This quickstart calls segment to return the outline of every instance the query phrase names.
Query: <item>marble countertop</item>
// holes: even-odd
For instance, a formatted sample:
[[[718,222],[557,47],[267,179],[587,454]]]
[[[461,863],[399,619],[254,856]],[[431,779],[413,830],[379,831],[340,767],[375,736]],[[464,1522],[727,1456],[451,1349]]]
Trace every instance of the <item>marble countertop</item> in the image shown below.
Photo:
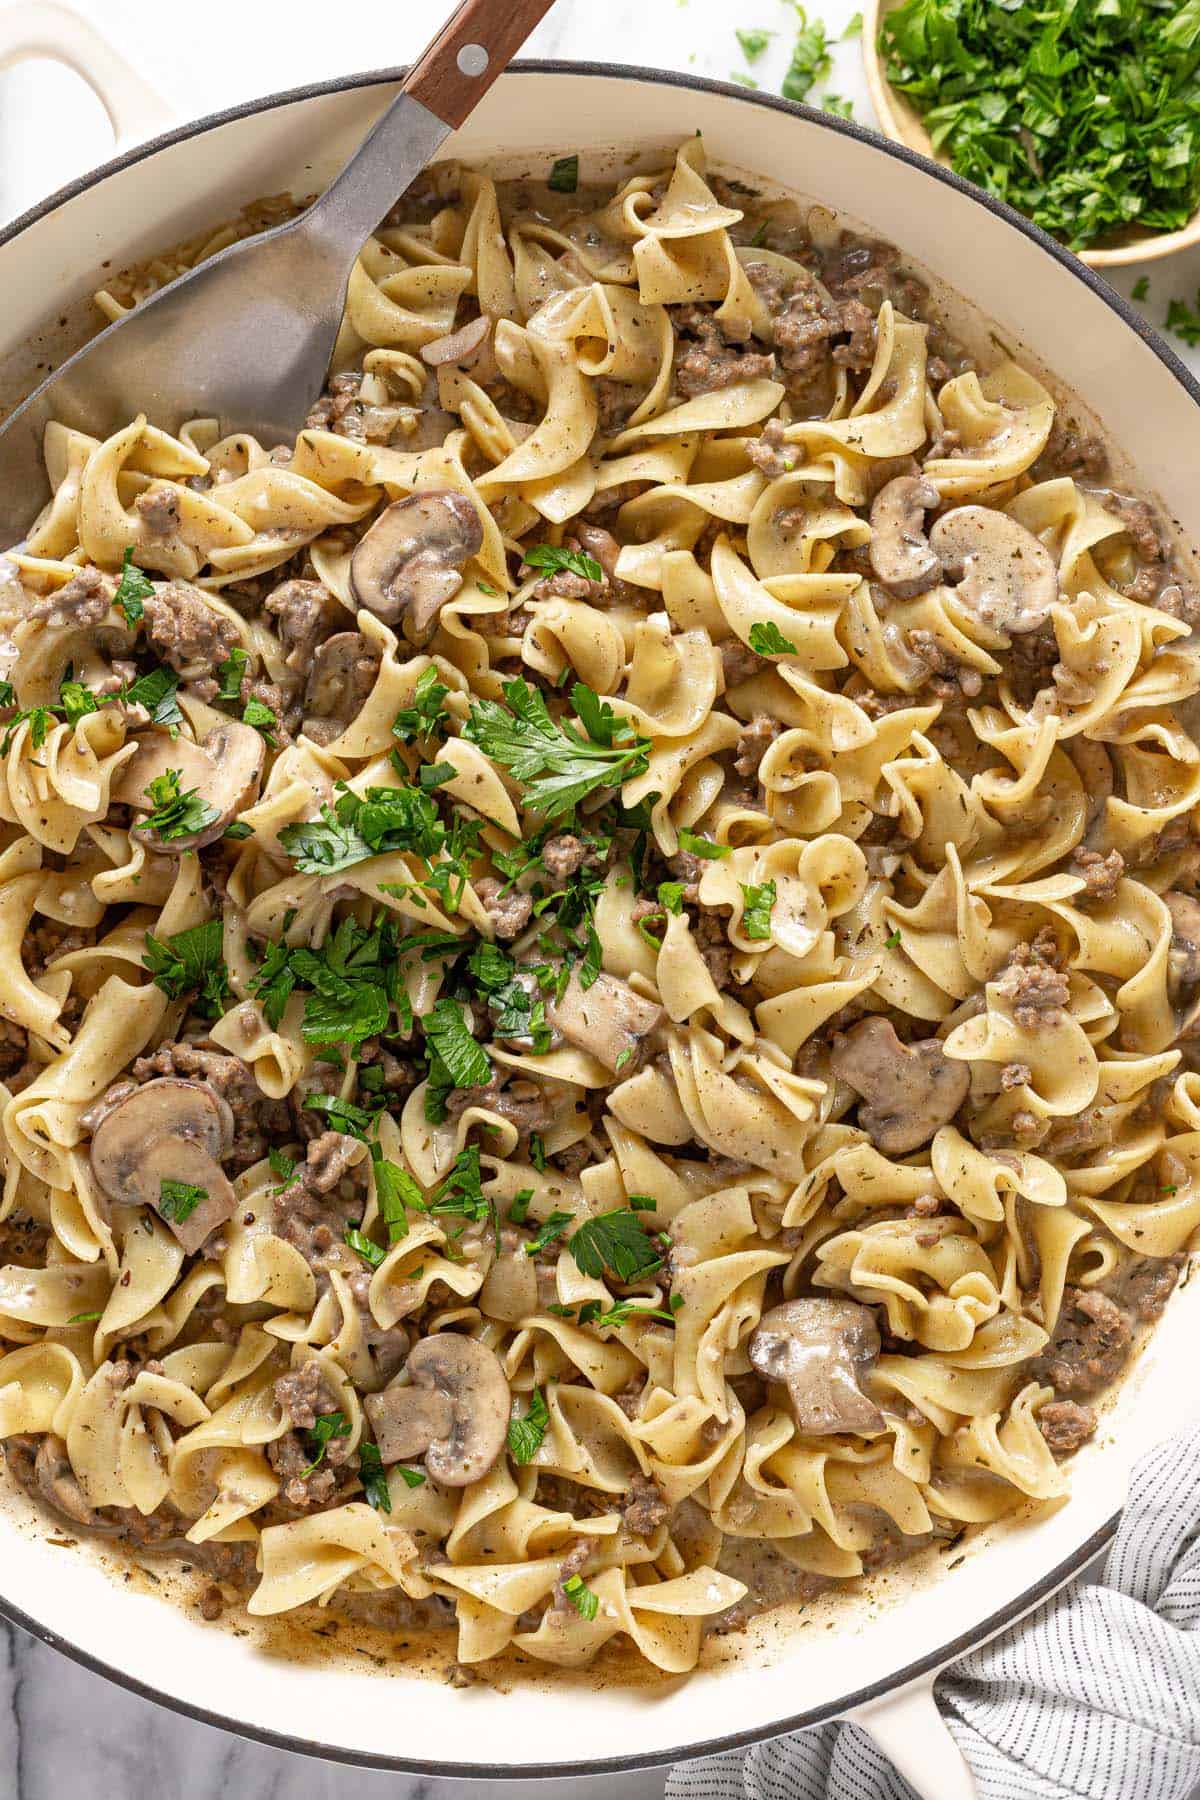
[[[0,1624],[0,1794],[13,1800],[46,1800],[69,1793],[81,1800],[212,1800],[229,1793],[245,1800],[420,1800],[483,1800],[516,1792],[510,1784],[447,1782],[354,1770],[270,1749],[187,1720],[113,1686],[16,1630]],[[263,93],[370,67],[405,62],[425,44],[446,12],[446,0],[361,0],[342,12],[314,0],[207,0],[203,10],[162,6],[158,0],[75,0],[75,9],[99,27],[184,120]],[[590,61],[617,60],[723,79],[751,73],[734,36],[737,25],[773,31],[770,47],[751,72],[763,88],[779,88],[798,19],[786,0],[561,0],[528,45],[528,55]],[[0,224],[111,152],[111,138],[100,106],[75,75],[54,65],[38,62],[0,73]],[[1200,283],[1199,249],[1162,263],[1119,271],[1115,283],[1126,296],[1144,272],[1150,288],[1141,310],[1159,326],[1172,296],[1194,302]],[[661,1800],[664,1775],[651,1771],[623,1778],[553,1782],[537,1789],[548,1800]],[[831,75],[818,89],[851,99],[859,122],[873,123],[855,40],[836,42]],[[809,9],[837,38],[856,9],[857,0],[814,0]],[[1200,351],[1175,344],[1185,361],[1200,375]]]

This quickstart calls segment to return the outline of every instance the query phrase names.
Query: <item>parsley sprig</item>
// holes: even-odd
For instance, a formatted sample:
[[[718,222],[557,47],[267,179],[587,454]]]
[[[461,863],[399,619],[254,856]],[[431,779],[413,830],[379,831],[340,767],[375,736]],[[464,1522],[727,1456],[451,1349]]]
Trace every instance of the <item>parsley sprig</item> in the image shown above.
[[[151,973],[154,981],[169,998],[176,999],[187,993],[195,994],[194,1009],[202,1016],[213,1019],[221,1018],[231,997],[228,974],[223,955],[223,927],[221,919],[213,919],[162,940],[147,931],[143,964]]]
[[[144,791],[153,805],[141,821],[143,828],[152,831],[163,841],[177,840],[203,830],[220,816],[220,809],[202,798],[198,789],[181,789],[181,771],[169,768],[162,775],[152,778]]]
[[[648,768],[649,741],[642,738],[584,683],[573,684],[571,700],[587,735],[568,722],[557,722],[550,716],[544,694],[519,678],[503,684],[504,702],[475,700],[462,734],[490,758],[507,769],[521,787],[524,804],[551,819],[564,816],[599,788],[616,788]]]

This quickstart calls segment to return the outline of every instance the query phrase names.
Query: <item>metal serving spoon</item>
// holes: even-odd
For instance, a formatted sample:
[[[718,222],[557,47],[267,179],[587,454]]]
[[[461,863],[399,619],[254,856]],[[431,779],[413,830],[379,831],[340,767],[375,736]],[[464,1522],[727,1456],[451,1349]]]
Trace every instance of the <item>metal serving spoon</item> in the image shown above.
[[[45,425],[54,418],[101,438],[141,413],[171,432],[189,417],[216,417],[225,429],[245,429],[270,447],[294,437],[323,387],[354,262],[367,237],[419,174],[451,131],[463,123],[554,0],[464,0],[408,74],[401,92],[324,194],[299,217],[228,248],[154,294],[75,353],[18,407],[0,429],[0,548],[21,540],[48,495],[40,451]]]

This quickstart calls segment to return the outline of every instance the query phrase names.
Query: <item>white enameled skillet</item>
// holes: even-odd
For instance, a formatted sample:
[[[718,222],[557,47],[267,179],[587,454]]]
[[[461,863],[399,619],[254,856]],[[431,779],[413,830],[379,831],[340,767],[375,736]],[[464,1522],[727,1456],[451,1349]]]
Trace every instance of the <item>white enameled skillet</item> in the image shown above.
[[[631,1684],[535,1669],[502,1686],[453,1687],[308,1639],[306,1649],[283,1629],[212,1627],[146,1579],[114,1579],[111,1568],[6,1493],[0,1512],[0,1612],[107,1677],[191,1715],[286,1748],[369,1765],[446,1775],[595,1774],[697,1756],[852,1712],[880,1738],[920,1791],[935,1800],[967,1800],[970,1780],[929,1699],[933,1675],[951,1659],[1006,1626],[1086,1565],[1111,1535],[1135,1458],[1200,1412],[1193,1348],[1200,1330],[1200,1283],[1180,1290],[1093,1443],[1073,1463],[1070,1503],[884,1576],[869,1593],[768,1620],[719,1643],[719,1665],[684,1680]],[[982,309],[1005,347],[1053,373],[1085,401],[1190,542],[1200,530],[1194,451],[1200,431],[1200,390],[1176,358],[1104,282],[1022,220],[942,169],[855,126],[742,88],[626,68],[526,63],[506,74],[446,151],[510,174],[542,169],[566,149],[582,151],[586,172],[620,173],[631,151],[644,163],[699,129],[713,161],[822,202],[891,242]],[[141,142],[0,232],[0,403],[9,403],[89,328],[88,296],[105,274],[172,245],[266,193],[316,191],[346,157],[394,91],[394,70],[273,96]],[[92,82],[126,140],[163,126],[155,100],[78,21],[49,7],[28,7],[0,18],[0,63],[34,52],[70,62]],[[25,13],[38,17],[36,41],[21,32]]]

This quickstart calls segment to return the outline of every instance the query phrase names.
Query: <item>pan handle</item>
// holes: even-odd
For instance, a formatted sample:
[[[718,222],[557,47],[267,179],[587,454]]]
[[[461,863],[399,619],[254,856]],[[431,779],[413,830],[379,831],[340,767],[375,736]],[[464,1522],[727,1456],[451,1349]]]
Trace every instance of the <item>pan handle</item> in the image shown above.
[[[970,1770],[934,1701],[933,1674],[879,1700],[854,1709],[846,1716],[866,1731],[923,1800],[978,1800],[978,1791]]]
[[[45,58],[68,66],[86,82],[105,108],[119,151],[162,131],[176,122],[170,107],[87,21],[57,0],[32,0],[26,4],[0,10],[0,70],[32,58]]]

